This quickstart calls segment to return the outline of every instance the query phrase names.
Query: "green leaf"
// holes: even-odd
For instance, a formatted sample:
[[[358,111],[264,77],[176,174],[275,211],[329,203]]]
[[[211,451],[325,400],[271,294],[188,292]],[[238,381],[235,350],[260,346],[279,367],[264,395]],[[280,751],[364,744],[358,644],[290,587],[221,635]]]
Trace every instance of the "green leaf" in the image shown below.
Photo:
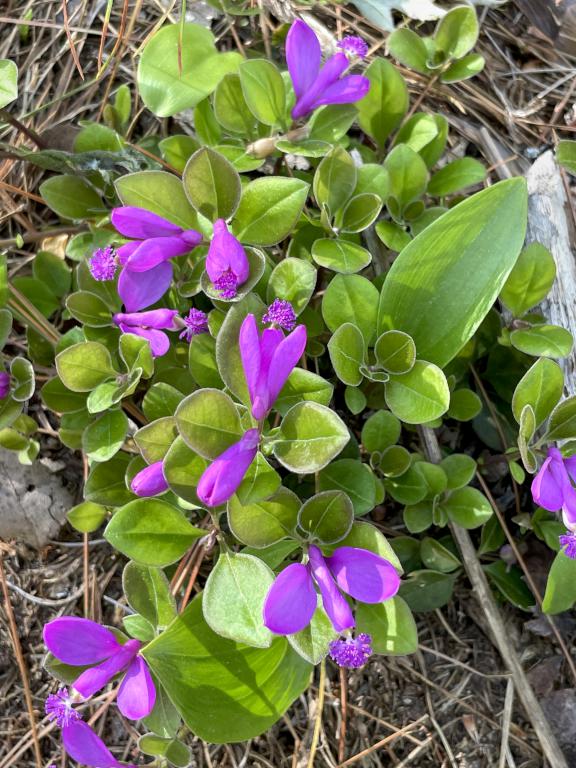
[[[241,542],[255,549],[267,547],[285,538],[294,534],[300,503],[298,497],[286,488],[282,487],[266,500],[242,504],[237,495],[233,496],[227,504],[228,520],[231,532]]]
[[[265,732],[286,710],[309,684],[311,667],[292,650],[284,638],[276,638],[266,650],[238,645],[213,633],[202,617],[201,600],[197,597],[166,631],[143,650],[143,656],[166,690],[188,726],[199,738],[215,743],[243,741]]]
[[[209,462],[190,449],[181,437],[177,437],[168,451],[163,462],[163,470],[165,478],[171,489],[177,496],[194,505],[200,505],[196,492],[198,482]]]
[[[457,354],[471,337],[492,306],[516,260],[524,239],[526,218],[526,186],[524,180],[516,178],[499,183],[478,193],[451,209],[421,232],[396,258],[385,280],[380,299],[378,326],[380,332],[393,328],[405,331],[411,335],[422,358],[443,366]],[[414,306],[425,305],[426,312],[414,312]],[[516,227],[510,227],[510,221],[518,222]]]
[[[66,517],[71,526],[76,530],[82,533],[91,533],[97,530],[101,525],[107,516],[107,511],[104,506],[86,501],[70,509],[67,513]]]
[[[470,421],[476,417],[482,410],[482,402],[478,395],[473,391],[466,388],[462,388],[452,392],[450,396],[450,405],[448,411],[448,416],[460,421]]]
[[[236,237],[244,243],[255,245],[273,245],[284,239],[293,229],[299,218],[308,194],[309,185],[299,179],[279,177],[263,177],[250,182],[243,188],[241,201],[233,223],[233,230]]]
[[[448,83],[456,82],[470,78],[478,74],[483,71],[486,62],[483,56],[479,54],[469,54],[454,62],[446,69],[441,72],[440,77],[441,82]]]
[[[269,278],[267,289],[267,301],[271,303],[276,298],[288,301],[292,304],[295,314],[299,315],[308,304],[313,294],[316,285],[317,275],[315,268],[310,264],[300,259],[288,257],[279,262],[273,270]]]
[[[124,453],[118,453],[109,461],[97,464],[92,467],[84,488],[84,496],[86,500],[99,504],[113,507],[123,505],[135,497],[126,487],[125,476],[130,457]]]
[[[51,316],[60,306],[59,300],[48,287],[38,280],[31,277],[14,277],[11,281],[11,285],[18,291],[39,311],[47,318]]]
[[[420,555],[423,563],[427,568],[445,573],[449,573],[459,568],[461,564],[457,557],[447,548],[437,541],[429,537],[423,537],[421,544]]]
[[[506,599],[514,605],[522,610],[529,611],[534,607],[536,601],[530,590],[524,581],[522,571],[515,565],[509,566],[503,561],[500,561],[483,566],[484,571],[488,574],[490,580],[498,589]]]
[[[418,34],[411,30],[406,28],[400,28],[395,30],[389,35],[388,41],[388,48],[390,55],[396,59],[402,64],[407,67],[423,74],[428,72],[427,62],[428,58],[428,50],[426,45]]]
[[[370,81],[370,88],[366,96],[356,104],[358,111],[358,122],[363,131],[373,138],[382,149],[388,137],[400,124],[407,110],[409,100],[407,87],[404,78],[391,63],[382,58],[377,58],[369,65],[364,74]]]
[[[377,308],[377,289],[369,280],[358,275],[345,275],[337,274],[328,285],[322,300],[322,314],[327,326],[333,332],[345,323],[351,323],[359,328],[367,345],[370,344],[375,332]]]
[[[56,366],[60,379],[67,388],[75,392],[88,392],[111,377],[118,374],[112,366],[111,356],[106,347],[97,342],[84,342],[70,346],[56,356]]]
[[[255,459],[250,466],[246,473],[242,482],[236,491],[236,495],[241,504],[246,505],[268,499],[279,490],[281,480],[280,475],[271,467],[262,454],[258,452]]]
[[[389,174],[390,186],[390,195],[398,208],[398,212],[401,218],[408,206],[423,195],[428,182],[428,170],[420,155],[407,145],[402,144],[395,147],[386,157],[384,165]]]
[[[35,380],[34,369],[32,365],[26,358],[20,357],[14,357],[10,364],[10,372],[12,379],[12,386],[11,397],[17,402],[25,402],[31,398],[35,389]]]
[[[418,646],[418,639],[416,623],[409,607],[403,599],[397,596],[382,603],[372,604],[358,603],[356,613],[357,631],[370,634],[374,653],[386,655],[406,655],[417,652]]]
[[[190,372],[193,378],[200,387],[204,387],[223,388],[223,383],[218,370],[216,359],[216,340],[206,332],[192,337],[189,346],[189,366]]]
[[[109,410],[89,425],[84,432],[82,439],[82,448],[84,452],[91,461],[104,462],[113,457],[122,447],[128,431],[128,419],[122,410]]]
[[[556,149],[556,159],[559,164],[571,173],[576,173],[576,141],[566,140],[562,140],[558,142]]]
[[[316,374],[301,368],[295,368],[290,375],[287,382],[281,391],[279,396],[274,406],[277,411],[284,415],[296,404],[303,401],[312,401],[327,406],[331,402],[333,391],[333,386],[327,381]]]
[[[171,738],[176,736],[177,732],[181,725],[181,719],[179,714],[166,693],[162,685],[160,685],[157,678],[153,675],[153,678],[156,690],[156,701],[153,709],[149,716],[142,720],[143,724],[154,733],[164,738]]]
[[[306,501],[298,513],[298,525],[307,535],[311,541],[317,541],[323,544],[333,544],[344,538],[350,531],[354,518],[354,509],[351,501],[347,494],[339,490],[328,490],[317,494]]]
[[[513,347],[527,354],[535,356],[546,356],[556,358],[562,358],[569,355],[573,345],[573,338],[571,332],[559,326],[542,324],[533,326],[527,329],[518,329],[511,332],[510,341]]]
[[[340,453],[349,440],[348,429],[335,412],[326,407],[313,402],[304,402],[296,405],[285,415],[281,423],[279,433],[273,444],[273,453],[280,463],[289,470],[299,474],[306,474],[319,471]]]
[[[456,576],[431,570],[413,571],[402,583],[400,587],[400,595],[414,612],[425,612],[435,610],[447,604],[451,598]]]
[[[377,466],[380,473],[386,477],[397,477],[402,475],[409,469],[411,462],[411,457],[409,451],[402,446],[394,445],[387,448],[381,453]]]
[[[542,607],[543,612],[547,614],[557,614],[571,609],[576,601],[576,560],[568,557],[563,550],[556,555],[549,572]]]
[[[505,534],[499,523],[498,519],[494,514],[482,528],[481,535],[480,544],[478,548],[478,554],[481,555],[499,550],[506,540]]]
[[[398,441],[401,431],[401,425],[399,419],[389,411],[384,410],[380,410],[370,416],[366,421],[362,429],[361,436],[361,441],[366,451],[370,453],[377,451],[383,452]]]
[[[546,297],[552,286],[556,275],[556,268],[554,259],[550,251],[539,243],[535,242],[525,247],[521,252],[500,293],[500,299],[516,317],[520,317]]]
[[[171,592],[169,582],[162,570],[133,562],[129,562],[124,568],[122,580],[124,594],[131,608],[146,619],[153,627],[164,628],[176,617],[176,605],[174,597]]]
[[[133,500],[119,509],[113,516],[105,530],[104,535],[111,545],[128,557],[144,565],[163,567],[179,560],[198,538],[204,536],[206,532],[191,525],[183,514],[178,509],[167,502],[156,498],[148,498]]]
[[[440,368],[433,364],[420,360],[416,360],[414,366],[408,373],[391,376],[389,381],[385,384],[385,394],[386,402],[393,414],[406,423],[411,424],[424,423],[439,418],[447,411],[450,399],[450,394],[446,377]]]
[[[562,370],[558,364],[545,358],[541,358],[534,363],[517,384],[512,400],[512,411],[517,422],[519,423],[521,413],[525,405],[531,405],[535,416],[535,427],[540,426],[550,414],[562,396],[564,384],[564,376]]]
[[[70,219],[80,219],[93,218],[105,212],[106,208],[100,197],[91,185],[81,177],[70,175],[60,175],[51,178],[43,182],[39,188],[40,194],[49,208],[63,218]]]
[[[69,295],[66,301],[66,306],[71,315],[80,322],[91,327],[105,327],[111,325],[111,314],[110,310],[102,298],[95,294],[84,291],[79,291]]]
[[[319,473],[319,488],[323,491],[335,489],[344,492],[353,504],[353,511],[356,516],[364,515],[373,509],[376,504],[376,491],[374,474],[368,465],[354,459],[340,459],[330,464]]]
[[[138,92],[147,108],[160,117],[167,117],[195,106],[213,91],[222,77],[229,72],[235,71],[242,60],[241,56],[235,52],[219,54],[216,49],[213,34],[207,29],[197,24],[185,23],[165,26],[154,34],[145,47],[140,58],[137,74]]]
[[[278,124],[283,124],[285,118],[286,104],[286,90],[281,74],[273,63],[265,59],[251,59],[242,63],[239,68],[240,81],[245,100],[252,114],[262,123],[269,126],[274,126]]]
[[[394,141],[394,145],[402,144],[406,144],[416,152],[420,152],[424,148],[434,141],[438,137],[439,131],[439,125],[436,120],[435,116],[424,113],[416,113],[406,120],[396,135]]]
[[[546,436],[546,440],[550,442],[565,439],[571,439],[576,438],[576,396],[571,396],[558,404],[551,413]]]
[[[341,213],[336,216],[336,226],[342,233],[358,233],[368,228],[377,219],[382,207],[382,200],[378,195],[371,193],[362,193],[349,199]]]
[[[174,387],[164,382],[157,382],[150,387],[144,396],[142,407],[144,414],[149,421],[168,416],[172,416],[183,397],[182,393]]]
[[[338,633],[335,631],[329,618],[321,605],[318,605],[310,623],[306,628],[297,633],[287,636],[288,641],[293,649],[304,659],[312,664],[319,664],[328,653],[330,643],[338,637]]]
[[[199,142],[192,137],[185,134],[176,134],[162,139],[158,144],[163,159],[180,173],[182,173],[190,156],[199,148]]]
[[[314,111],[309,124],[311,139],[324,141],[333,144],[341,139],[347,132],[356,118],[358,112],[355,106],[351,104],[336,104],[323,107]]]
[[[155,420],[139,429],[134,435],[134,439],[145,461],[150,464],[163,460],[177,435],[175,418],[172,416],[167,416]]]
[[[454,491],[450,495],[446,500],[442,502],[442,507],[452,521],[464,528],[469,529],[477,528],[485,523],[493,514],[493,510],[488,500],[481,492],[474,488],[469,487],[465,487]]]
[[[239,643],[261,648],[269,648],[273,639],[271,631],[264,626],[262,617],[264,603],[267,594],[274,580],[274,573],[260,560],[254,556],[227,551],[223,551],[206,582],[203,595],[203,608],[204,618],[213,631],[224,637]]]
[[[312,256],[315,262],[320,266],[342,274],[353,274],[360,271],[370,264],[372,257],[368,250],[357,244],[346,240],[322,238],[315,241],[312,246]]]
[[[214,114],[218,122],[228,131],[246,136],[251,136],[256,126],[256,121],[247,104],[243,93],[239,75],[235,73],[231,73],[224,76],[218,85],[214,94]]]
[[[36,255],[32,263],[33,277],[46,285],[55,296],[61,298],[67,294],[70,290],[72,277],[71,272],[64,259],[51,252],[41,250]]]
[[[18,70],[17,66],[13,61],[3,58],[0,62],[0,108],[4,108],[8,104],[17,99],[18,95],[18,86],[17,82],[18,74]]]
[[[223,156],[210,147],[202,147],[193,154],[186,165],[183,174],[183,182],[184,190],[191,204],[199,213],[213,222],[217,219],[227,219],[234,215],[239,203],[241,192],[241,186],[239,174]]]
[[[141,207],[163,217],[185,229],[196,228],[198,224],[196,212],[188,200],[181,181],[174,175],[164,171],[150,170],[128,174],[119,178],[115,182],[116,191],[123,205]]]
[[[469,6],[460,6],[450,10],[439,22],[434,38],[436,52],[444,54],[444,59],[458,59],[466,55],[475,45],[478,38],[479,27],[475,9]]]
[[[313,182],[313,193],[319,208],[327,207],[330,216],[334,216],[346,203],[351,196],[356,185],[357,173],[356,166],[352,158],[344,148],[337,145],[325,156],[316,169]]]
[[[464,157],[456,160],[444,166],[432,176],[428,185],[427,192],[429,195],[441,197],[459,192],[471,186],[479,184],[485,180],[487,172],[485,166],[479,161],[469,157]]]
[[[377,340],[374,349],[375,355],[378,363],[385,371],[395,374],[402,374],[407,373],[413,368],[416,361],[416,348],[413,340],[409,335],[401,331],[392,330],[383,333]]]
[[[150,346],[148,340],[131,333],[122,333],[120,338],[119,349],[120,355],[128,370],[133,373],[139,368],[142,370],[142,375],[147,378],[151,377],[154,371],[154,362]]]
[[[410,533],[420,533],[428,529],[433,523],[433,510],[432,505],[428,502],[419,502],[412,503],[405,507],[403,515],[405,525]]]
[[[243,431],[237,409],[230,397],[220,390],[212,389],[203,389],[192,393],[182,401],[176,412],[176,421],[179,432],[189,447],[205,458],[214,459],[242,437]]]
[[[411,242],[412,239],[409,233],[404,230],[400,225],[392,221],[382,220],[377,223],[375,229],[378,236],[385,246],[391,250],[398,253]]]
[[[444,471],[448,479],[448,490],[454,490],[466,486],[473,479],[477,466],[476,461],[471,457],[465,454],[453,454],[446,457],[441,461],[440,466]]]
[[[365,344],[361,331],[351,323],[345,323],[338,327],[328,342],[328,349],[332,365],[337,376],[344,383],[351,386],[357,386],[362,383],[363,377],[359,367],[364,363],[365,355]]]

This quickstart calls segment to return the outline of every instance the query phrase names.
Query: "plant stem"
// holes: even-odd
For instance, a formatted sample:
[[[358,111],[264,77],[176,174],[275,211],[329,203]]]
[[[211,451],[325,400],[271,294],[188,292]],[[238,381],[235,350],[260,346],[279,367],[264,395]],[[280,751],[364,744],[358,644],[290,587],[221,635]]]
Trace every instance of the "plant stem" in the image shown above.
[[[318,690],[317,709],[312,740],[307,768],[314,768],[314,759],[318,744],[322,719],[322,715],[324,703],[325,686],[326,678],[326,661],[324,658],[320,665],[320,676]]]

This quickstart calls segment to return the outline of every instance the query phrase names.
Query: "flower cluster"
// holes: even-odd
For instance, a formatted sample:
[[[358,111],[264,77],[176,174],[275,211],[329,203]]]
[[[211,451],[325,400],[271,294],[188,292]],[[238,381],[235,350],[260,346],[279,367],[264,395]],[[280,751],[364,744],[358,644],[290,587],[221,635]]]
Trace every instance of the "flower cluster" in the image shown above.
[[[576,559],[576,489],[571,482],[576,480],[576,455],[565,459],[560,450],[554,446],[550,446],[545,460],[541,468],[534,478],[531,488],[533,499],[535,503],[547,510],[553,512],[561,511],[563,522],[568,530],[566,534],[560,535],[560,544],[564,549],[565,554],[572,559]]]

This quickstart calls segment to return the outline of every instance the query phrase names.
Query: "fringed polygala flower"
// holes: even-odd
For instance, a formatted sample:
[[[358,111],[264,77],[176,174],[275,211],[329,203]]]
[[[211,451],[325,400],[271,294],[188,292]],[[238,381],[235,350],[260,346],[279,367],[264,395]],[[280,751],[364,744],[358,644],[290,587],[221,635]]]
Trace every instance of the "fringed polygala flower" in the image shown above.
[[[188,316],[182,318],[182,323],[184,324],[184,328],[179,335],[179,338],[190,342],[193,337],[205,333],[209,331],[207,314],[202,311],[192,307],[189,311]]]
[[[163,309],[158,309],[141,312],[129,313],[118,313],[113,316],[113,320],[123,333],[132,333],[148,340],[154,357],[162,356],[168,352],[170,345],[170,340],[164,330],[179,330],[174,318],[178,314],[177,310]]]
[[[255,419],[262,420],[273,406],[281,390],[303,353],[306,345],[307,334],[305,325],[298,325],[286,338],[280,328],[266,328],[260,336],[254,315],[249,314],[242,323],[239,338],[240,353],[252,407],[252,414]]]
[[[118,267],[118,263],[116,253],[110,245],[102,249],[97,249],[93,254],[89,261],[89,269],[93,278],[98,281],[109,281],[114,279]]]
[[[571,559],[576,559],[576,533],[571,531],[567,531],[566,533],[559,536],[559,541],[560,545],[563,549],[565,555]]]
[[[118,292],[128,312],[135,312],[149,306],[159,300],[170,286],[174,274],[170,259],[187,253],[202,241],[202,235],[194,230],[184,230],[175,224],[143,208],[124,206],[113,210],[111,216],[112,224],[120,234],[133,240],[117,248],[117,258],[123,268],[118,281]]]
[[[576,489],[572,484],[571,479],[576,481],[576,456],[565,459],[556,447],[549,446],[547,457],[532,483],[531,490],[535,503],[547,510],[553,512],[561,510],[564,523],[570,531],[576,530]]]
[[[2,371],[0,374],[0,399],[5,399],[9,395],[10,391],[11,382],[10,375],[6,372]]]
[[[169,487],[164,474],[162,461],[157,461],[144,468],[133,477],[130,487],[135,494],[140,497],[148,497],[155,496],[166,491]]]
[[[350,634],[331,642],[329,646],[329,652],[330,656],[339,666],[349,668],[358,668],[363,666],[372,654],[371,636],[365,633],[360,633],[355,637]]]
[[[199,498],[206,506],[213,507],[219,506],[229,500],[235,492],[242,481],[257,452],[259,443],[259,431],[254,428],[244,433],[241,440],[229,447],[210,464],[200,478],[196,491]]]
[[[152,711],[156,697],[155,687],[145,661],[139,654],[142,644],[139,640],[132,639],[123,644],[119,643],[111,631],[91,620],[75,617],[60,617],[46,624],[44,628],[44,642],[51,653],[64,664],[75,666],[95,665],[82,672],[73,683],[73,689],[85,699],[89,698],[112,680],[119,673],[125,673],[119,687],[117,700],[119,709],[126,718],[137,720],[146,716]]]
[[[262,322],[272,325],[287,331],[292,331],[296,324],[296,316],[293,308],[290,302],[276,298],[268,308],[262,318]]]
[[[294,120],[304,117],[321,105],[351,103],[360,100],[367,94],[370,87],[370,81],[364,75],[344,75],[350,64],[345,52],[339,52],[330,57],[322,67],[320,44],[313,30],[299,19],[292,24],[286,40],[286,57],[289,71],[296,97],[296,103],[291,113]],[[358,55],[359,45],[354,45],[353,55]],[[348,53],[350,49],[348,45],[345,49]]]
[[[345,546],[337,548],[330,557],[325,557],[317,546],[312,545],[309,549],[309,559],[307,565],[296,563],[288,566],[277,576],[266,597],[263,612],[264,624],[274,633],[284,635],[294,634],[308,626],[317,607],[316,585],[321,593],[323,606],[335,630],[341,633],[354,627],[356,622],[349,604],[342,592],[361,602],[368,603],[380,603],[394,596],[399,589],[400,580],[395,568],[390,562],[368,550]]]
[[[229,232],[226,223],[222,218],[214,221],[213,234],[206,259],[206,271],[216,291],[218,291],[223,299],[230,299],[235,297],[238,291],[238,287],[245,283],[249,276],[249,263],[244,249],[240,242]]]
[[[337,47],[350,57],[357,57],[363,59],[365,58],[368,52],[368,45],[360,36],[347,36],[337,43]]]

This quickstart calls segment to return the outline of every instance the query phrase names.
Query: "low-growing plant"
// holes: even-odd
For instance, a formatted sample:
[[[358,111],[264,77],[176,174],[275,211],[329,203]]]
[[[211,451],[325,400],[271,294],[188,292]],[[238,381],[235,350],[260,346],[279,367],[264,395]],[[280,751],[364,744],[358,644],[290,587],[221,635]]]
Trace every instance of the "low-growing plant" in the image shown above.
[[[34,391],[34,366],[53,371],[40,390],[44,406],[58,416],[60,441],[85,455],[89,468],[83,502],[69,512],[70,524],[87,535],[103,526],[109,544],[129,559],[122,578],[127,609],[121,630],[76,617],[59,617],[46,625],[47,670],[64,686],[47,701],[47,714],[62,726],[64,747],[72,758],[92,766],[120,766],[74,706],[116,679],[119,711],[149,729],[138,745],[160,765],[188,765],[185,728],[211,743],[247,740],[267,730],[309,685],[313,667],[329,658],[344,667],[361,667],[372,654],[409,654],[418,648],[414,612],[446,605],[462,565],[447,525],[480,530],[479,555],[489,555],[485,569],[502,596],[525,610],[535,603],[519,571],[494,557],[506,538],[492,503],[475,483],[489,463],[518,495],[526,471],[534,473],[545,445],[576,438],[576,398],[562,399],[564,377],[558,362],[573,346],[569,331],[549,324],[536,308],[555,280],[554,260],[542,245],[525,243],[527,192],[523,178],[491,183],[483,163],[470,156],[447,161],[448,122],[442,115],[410,110],[406,79],[388,58],[373,58],[365,70],[366,43],[346,37],[323,64],[317,36],[301,21],[294,22],[286,36],[287,74],[269,59],[218,52],[211,32],[194,24],[168,25],[156,32],[142,52],[137,75],[138,95],[150,112],[164,119],[193,108],[194,132],[126,138],[131,121],[131,90],[122,85],[104,111],[105,124],[83,123],[72,152],[3,146],[4,151],[56,173],[42,183],[39,191],[51,211],[80,225],[61,255],[39,250],[29,276],[3,277],[0,335],[5,344],[13,321],[26,328],[29,359],[17,356],[0,376],[0,444],[30,463],[39,451],[35,421],[22,411]],[[576,601],[576,491],[571,484],[573,443],[559,449],[552,447],[532,487],[539,511],[515,520],[557,551],[544,602],[552,613]],[[474,9],[464,5],[446,14],[432,37],[420,38],[405,28],[390,36],[390,53],[405,65],[446,84],[474,75],[484,63],[472,50],[479,30]],[[375,509],[402,509],[407,536],[394,525],[389,540],[368,516]],[[430,462],[420,439],[422,429],[441,429],[444,459]],[[15,70],[6,62],[1,75],[15,84]],[[487,450],[466,451],[471,436]],[[561,509],[567,530],[550,513]]]

